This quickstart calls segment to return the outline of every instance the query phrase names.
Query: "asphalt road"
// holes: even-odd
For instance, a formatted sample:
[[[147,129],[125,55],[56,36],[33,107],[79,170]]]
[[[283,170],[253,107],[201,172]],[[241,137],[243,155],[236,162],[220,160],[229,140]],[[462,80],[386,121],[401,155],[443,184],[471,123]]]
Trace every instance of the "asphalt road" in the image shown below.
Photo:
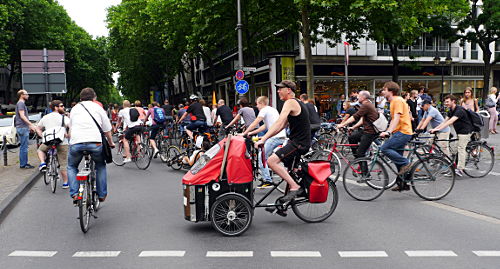
[[[482,268],[500,268],[500,199],[498,193],[500,188],[499,169],[495,167],[495,174],[482,179],[459,179],[450,195],[437,203],[426,203],[411,192],[401,193],[387,192],[373,202],[358,202],[349,197],[343,189],[342,184],[338,184],[340,198],[337,210],[327,221],[317,224],[305,224],[290,212],[287,218],[269,214],[262,209],[257,209],[251,228],[242,236],[234,238],[224,237],[213,230],[209,223],[191,223],[183,220],[182,173],[173,171],[154,159],[147,171],[138,170],[133,163],[120,168],[109,164],[109,197],[98,213],[98,219],[92,219],[89,232],[85,235],[81,232],[77,218],[77,208],[73,207],[67,191],[60,189],[53,195],[40,179],[0,226],[0,268],[248,268]]]

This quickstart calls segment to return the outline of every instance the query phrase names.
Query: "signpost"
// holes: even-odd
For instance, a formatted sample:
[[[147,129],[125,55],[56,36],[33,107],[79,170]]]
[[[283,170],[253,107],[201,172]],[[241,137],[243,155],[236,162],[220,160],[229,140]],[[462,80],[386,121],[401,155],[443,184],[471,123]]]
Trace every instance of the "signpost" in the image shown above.
[[[240,69],[246,72],[256,72],[257,68],[255,67],[243,67]]]
[[[244,79],[244,75],[245,75],[243,70],[237,70],[235,76],[237,80],[242,80]]]
[[[249,89],[249,85],[247,81],[243,80],[241,80],[237,82],[235,86],[236,90],[239,94],[243,94],[247,93]]]

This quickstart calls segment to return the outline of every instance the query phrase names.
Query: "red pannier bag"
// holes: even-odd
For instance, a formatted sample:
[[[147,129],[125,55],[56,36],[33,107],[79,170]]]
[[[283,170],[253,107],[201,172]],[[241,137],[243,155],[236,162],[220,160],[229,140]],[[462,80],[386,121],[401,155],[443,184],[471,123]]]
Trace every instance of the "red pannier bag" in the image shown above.
[[[313,179],[309,187],[309,203],[323,203],[327,201],[328,195],[329,184],[327,179],[331,174],[330,163],[326,161],[316,161],[308,163],[308,173]]]

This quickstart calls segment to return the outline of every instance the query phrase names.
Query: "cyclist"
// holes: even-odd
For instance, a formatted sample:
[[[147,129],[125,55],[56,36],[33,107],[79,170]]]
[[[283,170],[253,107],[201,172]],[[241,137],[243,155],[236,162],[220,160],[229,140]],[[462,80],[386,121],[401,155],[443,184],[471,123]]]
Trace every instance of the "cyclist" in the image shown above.
[[[254,111],[249,105],[248,99],[246,97],[242,97],[241,99],[240,97],[239,104],[240,108],[237,114],[231,122],[225,127],[226,129],[230,127],[236,123],[242,118],[243,118],[244,124],[247,130],[256,118],[255,112]]]
[[[165,129],[165,124],[167,120],[166,113],[164,109],[159,107],[159,106],[158,102],[154,102],[152,103],[153,107],[147,110],[146,118],[150,118],[148,117],[151,116],[152,121],[150,137],[150,144],[154,151],[152,156],[156,159],[159,152],[158,148],[156,144],[155,139],[158,133],[161,128]]]
[[[216,113],[214,122],[217,122],[218,117],[220,117],[222,121],[223,126],[226,126],[230,124],[233,119],[232,111],[229,107],[225,105],[225,101],[222,99],[221,98],[218,102],[218,105]]]
[[[62,188],[65,189],[69,187],[68,180],[67,171],[68,146],[68,142],[66,138],[67,128],[69,128],[70,120],[65,114],[65,110],[62,101],[58,100],[53,100],[50,104],[51,111],[53,112],[46,115],[38,122],[36,132],[40,137],[44,137],[44,135],[53,134],[51,138],[56,139],[56,136],[60,135],[57,147],[57,154],[60,167],[60,170],[63,181]],[[46,168],[46,154],[49,150],[49,146],[43,143],[42,143],[38,149],[37,153],[40,161],[39,170],[43,172]]]
[[[369,100],[371,94],[367,91],[361,91],[358,95],[358,99],[361,105],[359,109],[353,116],[346,120],[347,121],[336,126],[339,128],[342,128],[356,121],[359,122],[352,127],[349,128],[353,130],[356,129],[362,125],[364,130],[358,130],[350,135],[348,138],[350,144],[356,144],[360,143],[358,147],[353,147],[352,149],[356,158],[364,157],[371,144],[378,136],[378,131],[373,127],[373,122],[377,120],[379,116],[374,104]]]
[[[131,103],[127,100],[123,100],[123,109],[119,111],[118,117],[118,121],[117,126],[121,126],[123,122],[123,129],[125,134],[122,140],[125,153],[124,163],[128,163],[131,162],[131,154],[130,150],[129,141],[130,140],[134,139],[134,135],[141,132],[142,128],[142,122],[139,117],[132,119],[131,114],[132,110],[137,108],[131,108]]]
[[[288,183],[289,191],[281,200],[284,203],[288,202],[305,192],[292,178],[285,167],[279,164],[283,162],[287,168],[295,157],[307,153],[311,145],[311,131],[308,112],[306,107],[302,102],[295,98],[295,93],[296,87],[295,83],[289,80],[285,80],[280,83],[275,85],[278,89],[279,98],[284,102],[282,110],[277,121],[271,126],[266,134],[255,145],[257,148],[265,143],[270,138],[277,134],[285,128],[288,122],[290,133],[288,143],[283,147],[269,157],[268,161],[269,167]]]
[[[70,195],[75,203],[77,197],[79,184],[76,179],[79,164],[83,156],[83,151],[87,151],[91,153],[92,159],[95,163],[97,192],[99,201],[104,202],[107,196],[107,183],[106,164],[102,154],[102,136],[94,120],[99,124],[106,137],[111,147],[115,146],[112,140],[112,136],[111,131],[112,129],[110,121],[107,116],[105,110],[92,100],[96,97],[95,91],[91,88],[83,88],[80,94],[80,100],[82,101],[71,110],[70,121],[70,145],[68,157],[68,179],[70,187]]]
[[[311,125],[311,137],[314,137],[317,131],[320,129],[321,125],[321,120],[316,108],[314,104],[312,103],[313,101],[309,99],[307,94],[301,94],[300,96],[300,100],[305,104],[308,111],[309,117],[309,121]]]
[[[144,109],[140,100],[136,100],[134,103],[134,107],[136,108],[139,113],[139,119],[143,121],[143,122],[147,121],[146,113]]]
[[[412,136],[411,122],[409,108],[404,99],[398,95],[400,91],[399,85],[395,82],[386,82],[383,87],[383,94],[390,103],[390,114],[392,119],[388,128],[385,132],[380,132],[380,137],[384,137],[392,135],[380,148],[383,154],[393,161],[399,171],[399,175],[404,175],[410,169],[411,165],[408,159],[403,156],[404,149],[405,145],[409,142]],[[394,191],[409,190],[409,186],[403,182],[398,175],[398,185],[393,189]]]
[[[177,123],[181,122],[182,121],[191,113],[196,119],[192,121],[189,125],[186,126],[186,132],[191,139],[193,139],[193,131],[197,130],[201,131],[205,129],[206,129],[206,119],[202,106],[198,101],[199,97],[195,95],[190,95],[191,104],[183,114],[180,119],[178,119]]]
[[[178,107],[179,109],[176,116],[176,122],[180,122],[180,126],[179,129],[182,134],[185,130],[185,126],[189,125],[191,122],[191,118],[189,117],[185,117],[183,121],[179,121],[179,119],[183,116],[186,111],[188,107],[189,106],[184,106],[184,104],[179,104]]]
[[[422,108],[424,112],[422,120],[417,127],[416,132],[419,133],[423,132],[427,127],[430,122],[431,128],[436,128],[445,121],[443,117],[439,111],[434,107],[432,105],[430,100],[424,100],[422,103]],[[443,141],[449,139],[451,129],[448,126],[442,129],[441,129],[437,136],[438,140],[444,140],[442,141],[438,141],[439,146],[445,154],[449,155],[449,145],[448,141]]]
[[[457,168],[455,171],[456,175],[462,177],[463,175],[463,169],[465,169],[465,164],[467,155],[466,148],[471,138],[471,135],[473,131],[473,127],[467,111],[461,106],[457,105],[458,98],[450,94],[445,97],[444,102],[445,106],[450,109],[447,116],[446,121],[429,131],[432,133],[443,130],[450,125],[453,124],[453,125],[458,137],[458,141],[455,149],[458,154]]]
[[[259,110],[259,114],[256,118],[245,131],[242,136],[258,134],[266,130],[271,128],[271,126],[275,124],[279,117],[279,112],[275,108],[268,106],[269,99],[265,96],[261,96],[257,98],[257,106]],[[267,141],[265,141],[264,148],[265,154],[266,154],[265,158],[269,158],[272,154],[273,150],[284,143],[286,138],[286,134],[285,130],[281,130],[272,136],[268,137]],[[264,167],[261,158],[259,158],[259,166],[262,178],[262,181],[258,187],[259,188],[268,188],[273,186],[273,182],[267,167]],[[261,121],[264,121],[264,125],[262,125],[256,129],[255,129]]]

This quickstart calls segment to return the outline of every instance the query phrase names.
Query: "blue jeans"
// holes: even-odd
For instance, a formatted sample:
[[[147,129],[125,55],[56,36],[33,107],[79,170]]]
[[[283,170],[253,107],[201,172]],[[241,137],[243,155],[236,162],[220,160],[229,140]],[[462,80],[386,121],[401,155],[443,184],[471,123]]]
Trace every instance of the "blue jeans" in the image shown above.
[[[284,144],[285,139],[283,138],[272,137],[267,140],[264,144],[264,149],[266,157],[266,161],[272,154],[274,149],[280,145]],[[263,164],[261,156],[263,155],[259,154],[259,168],[264,181],[271,182],[272,180],[271,175],[270,177],[269,169],[268,167],[264,167]]]
[[[382,145],[381,150],[383,154],[393,161],[396,166],[398,170],[403,166],[409,164],[409,160],[403,156],[404,148],[405,146],[410,140],[412,136],[404,134],[400,132],[396,132]]]
[[[93,162],[94,160],[96,171],[96,184],[98,197],[102,198],[107,195],[107,182],[106,165],[102,155],[102,145],[95,143],[81,143],[79,144],[70,145],[68,156],[68,166],[67,170],[70,189],[70,196],[72,197],[78,193],[79,185],[76,179],[76,176],[78,172],[78,167],[83,157],[83,150],[90,151]]]
[[[28,150],[29,132],[30,134],[29,128],[17,128],[17,134],[18,134],[20,138],[20,142],[19,157],[20,167],[25,167],[28,163]]]

